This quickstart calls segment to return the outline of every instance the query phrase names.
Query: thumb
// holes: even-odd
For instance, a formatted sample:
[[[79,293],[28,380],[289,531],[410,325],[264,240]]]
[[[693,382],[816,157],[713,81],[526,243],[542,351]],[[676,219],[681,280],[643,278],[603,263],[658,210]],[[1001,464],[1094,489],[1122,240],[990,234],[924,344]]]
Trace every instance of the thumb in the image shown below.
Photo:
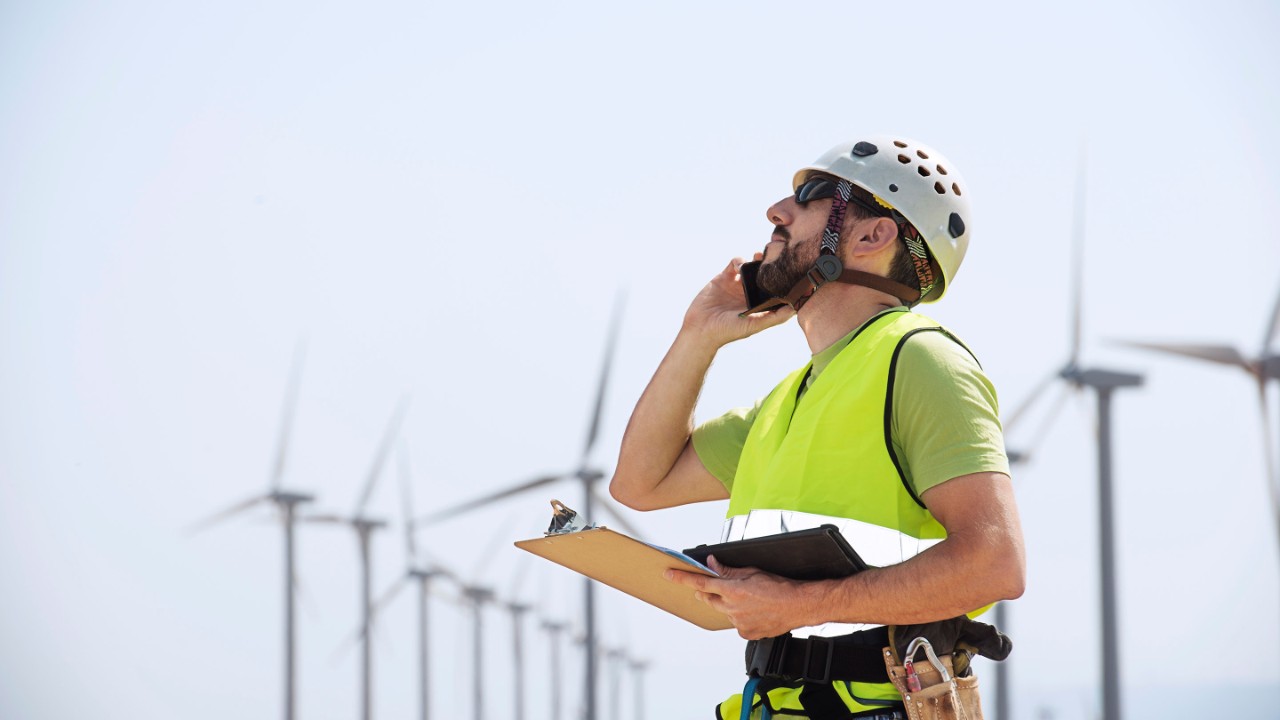
[[[736,568],[724,565],[713,555],[708,556],[708,566],[722,578],[732,578],[741,572],[741,568]]]

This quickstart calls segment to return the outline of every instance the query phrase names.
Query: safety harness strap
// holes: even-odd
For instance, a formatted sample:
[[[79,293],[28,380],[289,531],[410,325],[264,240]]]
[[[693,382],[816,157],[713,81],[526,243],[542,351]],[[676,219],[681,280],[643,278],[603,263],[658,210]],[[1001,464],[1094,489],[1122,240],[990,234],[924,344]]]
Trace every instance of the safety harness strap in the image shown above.
[[[833,680],[879,683],[890,682],[883,661],[882,648],[888,644],[888,631],[884,627],[834,638],[818,637],[796,638],[788,634],[747,643],[746,670],[748,675],[765,678],[778,678],[788,681],[802,680],[808,683],[828,683]]]
[[[853,716],[853,712],[847,707],[835,690],[833,685],[826,683],[822,684],[806,683],[802,688],[799,700],[811,720],[847,720]]]

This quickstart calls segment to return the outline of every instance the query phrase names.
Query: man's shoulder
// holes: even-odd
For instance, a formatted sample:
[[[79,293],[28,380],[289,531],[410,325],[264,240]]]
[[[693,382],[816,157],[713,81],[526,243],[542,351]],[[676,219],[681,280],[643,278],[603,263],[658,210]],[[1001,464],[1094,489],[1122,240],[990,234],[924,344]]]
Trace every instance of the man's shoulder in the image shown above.
[[[914,371],[932,374],[941,373],[982,371],[976,356],[963,341],[948,330],[939,325],[932,325],[910,334],[901,341],[898,350],[898,364],[900,368],[908,368]]]

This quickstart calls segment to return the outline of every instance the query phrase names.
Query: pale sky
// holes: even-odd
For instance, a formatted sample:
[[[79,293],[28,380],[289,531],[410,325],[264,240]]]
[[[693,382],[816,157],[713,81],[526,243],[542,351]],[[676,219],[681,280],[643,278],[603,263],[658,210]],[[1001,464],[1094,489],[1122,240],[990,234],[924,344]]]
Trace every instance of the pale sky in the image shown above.
[[[1115,458],[1122,667],[1129,718],[1222,706],[1261,719],[1280,701],[1280,555],[1268,509],[1256,391],[1243,372],[1133,352],[1116,339],[1225,342],[1255,355],[1280,287],[1280,239],[1269,217],[1280,204],[1279,8],[1269,2],[1075,4],[837,3],[268,3],[54,2],[0,5],[0,578],[0,718],[272,718],[281,715],[281,537],[265,509],[188,537],[190,523],[267,487],[294,343],[309,343],[284,485],[318,495],[315,511],[350,513],[396,399],[413,394],[402,437],[412,453],[417,507],[423,513],[578,463],[614,297],[628,297],[595,462],[611,468],[629,411],[667,347],[693,294],[734,255],[749,255],[769,238],[764,208],[790,190],[790,175],[836,142],[894,132],[938,148],[965,176],[974,200],[973,246],[945,300],[922,311],[949,326],[978,354],[1008,410],[1068,356],[1073,195],[1081,146],[1088,166],[1083,335],[1085,364],[1143,373],[1147,384],[1115,398]],[[1029,551],[1029,590],[1011,607],[1015,706],[1020,717],[1093,718],[1099,706],[1093,401],[1086,396],[1067,402],[1032,464],[1014,473]],[[357,623],[358,564],[350,531],[306,526],[298,532],[300,718],[352,718],[358,711],[358,653],[338,651]],[[608,589],[600,590],[602,639],[649,661],[647,717],[709,717],[713,705],[742,686],[740,641],[731,633],[707,633]],[[510,546],[545,529],[551,497],[580,505],[579,489],[567,484],[421,531],[419,543],[470,580],[539,606],[542,617],[576,619],[579,579]],[[794,323],[726,348],[707,379],[698,418],[752,402],[808,356]],[[434,711],[471,717],[471,617],[445,590],[433,604]],[[407,595],[381,618],[375,664],[377,717],[414,714],[415,618]],[[716,538],[725,505],[712,504],[627,517],[652,541],[677,549]],[[375,539],[375,585],[388,586],[404,568],[396,476],[386,472],[369,507],[397,524]],[[485,615],[490,718],[510,707],[510,622],[493,609]],[[530,718],[547,717],[546,647],[529,625]]]

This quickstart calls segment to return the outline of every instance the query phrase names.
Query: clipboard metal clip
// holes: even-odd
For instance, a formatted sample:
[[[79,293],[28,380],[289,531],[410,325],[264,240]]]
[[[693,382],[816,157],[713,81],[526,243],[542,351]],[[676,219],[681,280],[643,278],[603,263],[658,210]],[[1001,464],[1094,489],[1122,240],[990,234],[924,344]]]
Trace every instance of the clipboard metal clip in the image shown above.
[[[566,506],[558,500],[552,499],[550,503],[553,509],[553,516],[545,535],[551,535],[572,533],[587,529],[591,526],[574,511]]]

